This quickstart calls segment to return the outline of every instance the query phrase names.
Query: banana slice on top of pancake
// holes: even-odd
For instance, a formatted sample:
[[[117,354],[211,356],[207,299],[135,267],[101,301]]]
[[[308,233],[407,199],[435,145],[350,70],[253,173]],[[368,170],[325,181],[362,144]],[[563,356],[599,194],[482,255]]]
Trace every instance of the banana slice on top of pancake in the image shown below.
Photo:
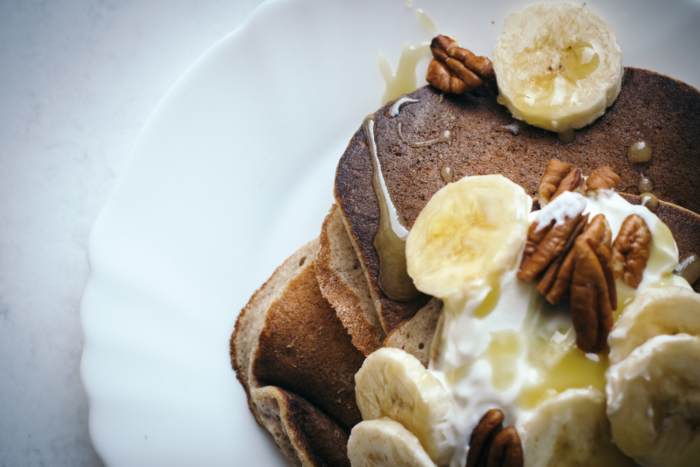
[[[620,92],[623,69],[622,53],[612,28],[599,16],[584,6],[579,6],[572,3],[554,4],[533,4],[507,18],[502,32],[493,51],[493,63],[500,95],[499,102],[507,106],[514,117],[535,126],[560,133],[588,125],[601,116],[615,100]]]
[[[467,176],[457,182],[448,184],[436,193],[420,213],[408,236],[406,250],[408,272],[418,289],[425,293],[445,299],[463,299],[471,292],[489,286],[489,281],[515,266],[527,235],[530,200],[522,188],[501,175]]]

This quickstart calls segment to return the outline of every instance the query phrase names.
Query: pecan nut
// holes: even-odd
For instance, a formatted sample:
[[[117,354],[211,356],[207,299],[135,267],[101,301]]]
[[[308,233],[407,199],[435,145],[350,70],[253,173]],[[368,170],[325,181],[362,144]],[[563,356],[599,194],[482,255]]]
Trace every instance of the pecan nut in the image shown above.
[[[612,260],[611,265],[613,274],[616,279],[621,278],[629,285],[633,288],[636,289],[641,281],[650,253],[649,245],[651,241],[651,233],[645,221],[638,214],[631,214],[623,222],[619,232],[612,246]]]
[[[522,467],[524,463],[524,455],[521,441],[516,429],[512,425],[501,430],[496,436],[489,452],[489,456],[487,462],[486,467]]]
[[[585,181],[582,176],[580,169],[572,169],[571,165],[567,163],[552,159],[548,164],[540,184],[538,195],[538,200],[541,206],[544,206],[566,191],[573,191],[579,188],[585,188]]]
[[[459,47],[453,39],[439,34],[431,41],[431,51],[434,57],[428,68],[426,79],[430,84],[444,92],[458,94],[473,91],[484,84],[484,80],[494,76],[491,60],[485,57],[477,56],[467,49]]]
[[[607,345],[607,337],[612,327],[613,321],[612,313],[617,307],[617,299],[614,279],[610,265],[611,257],[611,231],[604,214],[597,214],[584,232],[577,238],[570,254],[574,262],[570,288],[572,321],[575,329],[577,346],[587,353],[603,351]]]
[[[607,190],[613,189],[620,183],[621,179],[609,166],[603,166],[594,170],[588,178],[584,179],[581,173],[580,169],[574,168],[567,163],[552,159],[549,161],[539,187],[538,194],[538,199],[539,205],[543,207],[547,204],[566,191],[571,191],[580,190],[584,192],[590,191]]]
[[[537,289],[550,303],[555,304],[562,298],[569,293],[570,278],[573,270],[573,264],[571,260],[566,261],[573,246],[576,239],[584,230],[588,224],[588,215],[584,215],[573,229],[560,253],[552,263],[538,282]]]
[[[565,248],[571,244],[574,238],[573,233],[579,225],[586,222],[582,213],[572,218],[566,218],[562,224],[556,226],[554,220],[547,226],[541,227],[537,221],[533,222],[529,228],[526,246],[520,269],[517,275],[519,279],[529,282],[533,280],[561,254],[566,254]]]
[[[481,419],[474,429],[470,438],[470,446],[467,458],[466,467],[522,467],[524,463],[522,444],[519,436],[515,428],[511,426],[504,429],[502,425],[504,418],[502,411],[495,409],[490,409]]]
[[[591,191],[606,190],[610,190],[615,188],[619,184],[621,180],[620,176],[613,172],[611,168],[607,166],[603,166],[594,170],[586,181],[587,190]]]

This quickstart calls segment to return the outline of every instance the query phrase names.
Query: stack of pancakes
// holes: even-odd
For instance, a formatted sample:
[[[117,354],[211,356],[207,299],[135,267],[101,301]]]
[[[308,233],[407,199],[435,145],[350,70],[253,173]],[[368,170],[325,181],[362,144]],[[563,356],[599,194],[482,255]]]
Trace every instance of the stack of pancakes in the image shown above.
[[[379,259],[372,242],[379,226],[379,204],[372,185],[373,167],[362,127],[351,140],[337,167],[335,186],[335,202],[323,224],[321,234],[290,257],[252,297],[239,316],[231,340],[231,363],[247,393],[250,410],[260,425],[268,429],[292,464],[308,466],[347,466],[346,445],[351,428],[362,420],[355,401],[354,377],[367,355],[383,346],[401,347],[426,365],[441,306],[439,301],[424,294],[408,302],[393,301],[378,285]],[[578,131],[573,143],[560,143],[556,134],[515,122],[505,108],[497,103],[495,82],[463,96],[444,95],[428,85],[409,95],[418,101],[402,107],[396,117],[386,113],[390,104],[376,112],[376,141],[383,174],[394,204],[410,228],[433,194],[445,185],[440,169],[446,165],[454,170],[454,181],[466,176],[499,173],[521,185],[534,198],[548,160],[556,159],[570,163],[586,175],[599,166],[608,165],[622,178],[617,190],[633,203],[640,203],[637,185],[642,174],[650,178],[660,202],[656,214],[672,230],[681,255],[700,252],[700,137],[700,93],[689,85],[645,70],[626,68],[619,97],[606,114],[591,125]],[[652,143],[653,157],[648,163],[632,164],[626,159],[627,146],[640,139]],[[416,147],[405,143],[433,140],[443,130],[453,131],[454,141]],[[700,280],[693,287],[700,291]]]

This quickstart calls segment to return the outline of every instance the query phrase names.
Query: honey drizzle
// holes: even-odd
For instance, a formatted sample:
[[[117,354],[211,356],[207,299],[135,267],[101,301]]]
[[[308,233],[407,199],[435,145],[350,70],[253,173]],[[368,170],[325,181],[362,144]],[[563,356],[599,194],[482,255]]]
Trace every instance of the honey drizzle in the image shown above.
[[[416,68],[419,60],[431,53],[429,42],[424,42],[417,45],[411,45],[407,44],[403,47],[395,73],[393,72],[387,59],[381,52],[378,57],[378,64],[380,72],[386,84],[386,88],[382,100],[382,104],[386,103],[400,95],[414,91],[417,87],[416,74]]]
[[[408,232],[405,221],[394,205],[385,181],[378,156],[375,134],[376,121],[374,115],[368,115],[363,122],[363,131],[369,150],[373,166],[373,172],[372,183],[379,206],[380,215],[379,226],[374,238],[373,243],[379,257],[379,285],[386,295],[393,300],[400,301],[407,301],[417,297],[419,293],[407,272],[405,249]]]
[[[408,104],[419,102],[419,100],[411,98],[405,95],[403,95],[398,97],[386,111],[384,115],[388,118],[392,118],[398,115],[402,107]]]
[[[400,121],[397,126],[398,135],[402,142],[412,147],[416,148],[429,146],[438,143],[445,142],[451,144],[454,139],[454,133],[450,130],[442,130],[439,134],[437,138],[427,141],[413,142],[406,140],[402,133],[402,127]]]
[[[679,265],[674,271],[674,273],[686,279],[691,286],[700,279],[700,257],[694,253],[688,253],[679,260]]]

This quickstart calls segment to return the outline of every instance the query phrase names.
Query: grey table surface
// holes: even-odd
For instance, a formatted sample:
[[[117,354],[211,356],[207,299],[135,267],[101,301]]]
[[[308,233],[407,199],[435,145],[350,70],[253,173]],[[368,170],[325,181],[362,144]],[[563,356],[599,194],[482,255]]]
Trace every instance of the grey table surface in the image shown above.
[[[263,0],[0,0],[0,466],[99,466],[103,464],[90,443],[88,428],[88,401],[80,381],[80,362],[83,339],[78,310],[89,272],[86,249],[90,229],[107,198],[139,132],[161,98],[192,62],[217,40],[243,23]]]

